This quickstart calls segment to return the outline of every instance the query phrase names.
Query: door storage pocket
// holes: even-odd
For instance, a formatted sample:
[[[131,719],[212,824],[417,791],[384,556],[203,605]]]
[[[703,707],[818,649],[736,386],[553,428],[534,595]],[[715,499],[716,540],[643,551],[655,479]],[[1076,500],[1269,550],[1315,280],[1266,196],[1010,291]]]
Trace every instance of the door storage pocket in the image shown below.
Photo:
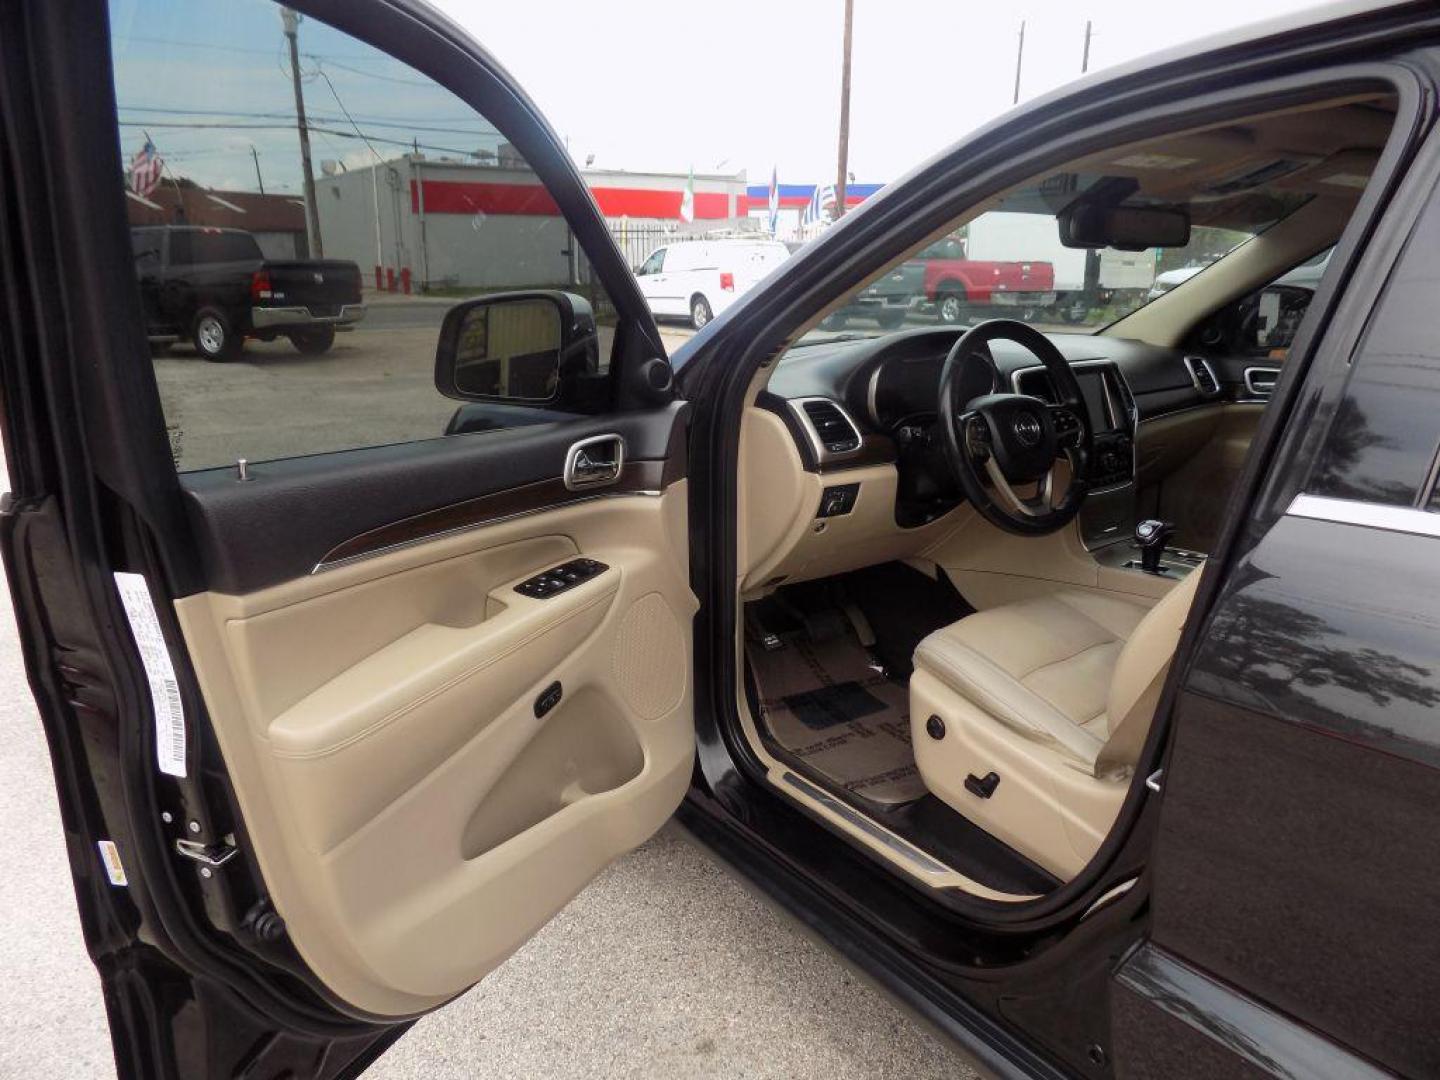
[[[468,859],[480,856],[578,801],[619,787],[638,776],[644,767],[644,753],[628,722],[600,693],[583,688],[572,699],[563,700],[474,812],[466,826],[462,841],[462,855]]]

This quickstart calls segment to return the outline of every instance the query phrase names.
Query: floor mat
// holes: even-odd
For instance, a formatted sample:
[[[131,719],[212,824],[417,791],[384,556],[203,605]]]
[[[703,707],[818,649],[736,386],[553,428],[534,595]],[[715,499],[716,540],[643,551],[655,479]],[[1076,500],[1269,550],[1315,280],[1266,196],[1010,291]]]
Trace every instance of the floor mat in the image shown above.
[[[916,767],[910,741],[907,688],[872,670],[866,650],[849,634],[817,642],[804,633],[778,635],[785,647],[770,651],[747,639],[746,650],[758,693],[762,726],[778,745],[838,788],[888,806],[909,802],[927,794]]]

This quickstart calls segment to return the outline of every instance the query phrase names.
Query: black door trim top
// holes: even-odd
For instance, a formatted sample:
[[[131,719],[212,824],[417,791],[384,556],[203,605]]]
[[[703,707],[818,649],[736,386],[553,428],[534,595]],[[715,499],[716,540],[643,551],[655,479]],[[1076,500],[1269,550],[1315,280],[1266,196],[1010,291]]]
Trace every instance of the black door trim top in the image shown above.
[[[679,402],[660,408],[268,462],[248,466],[248,480],[240,480],[234,467],[184,473],[181,478],[209,590],[238,595],[310,574],[313,570],[489,521],[571,503],[593,494],[658,490],[683,475],[689,405]],[[618,483],[595,493],[569,491],[561,481],[567,452],[579,439],[613,432],[624,438],[627,465]]]

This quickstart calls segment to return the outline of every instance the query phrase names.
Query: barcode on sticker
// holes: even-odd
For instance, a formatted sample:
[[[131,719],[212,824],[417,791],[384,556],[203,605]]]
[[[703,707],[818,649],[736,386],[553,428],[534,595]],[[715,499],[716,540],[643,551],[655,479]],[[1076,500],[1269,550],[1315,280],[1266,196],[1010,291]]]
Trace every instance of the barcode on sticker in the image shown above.
[[[182,702],[173,666],[143,574],[116,572],[114,578],[149,683],[156,727],[155,738],[158,768],[164,773],[178,777],[186,777],[186,732]]]
[[[120,857],[117,845],[109,840],[101,840],[96,843],[109,881],[112,886],[128,886],[128,879]]]

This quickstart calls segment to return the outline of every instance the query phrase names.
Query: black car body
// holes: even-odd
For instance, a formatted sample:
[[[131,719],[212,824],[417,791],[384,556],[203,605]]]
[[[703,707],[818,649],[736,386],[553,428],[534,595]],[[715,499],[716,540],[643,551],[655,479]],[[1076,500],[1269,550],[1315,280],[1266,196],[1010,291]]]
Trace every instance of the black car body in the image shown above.
[[[131,240],[150,340],[159,343],[189,338],[205,359],[228,359],[237,353],[247,335],[264,341],[287,336],[303,351],[322,352],[333,342],[335,331],[350,328],[365,316],[358,265],[344,260],[266,260],[255,237],[243,230],[174,225],[132,227]]]
[[[540,926],[605,864],[676,813],[682,824],[781,905],[947,1033],[987,1071],[1008,1076],[1434,1076],[1440,1070],[1440,329],[1433,300],[1440,251],[1440,23],[1431,4],[1341,8],[1158,56],[1034,101],[974,133],[849,214],[676,352],[672,362],[597,206],[559,138],[496,61],[432,9],[410,0],[307,0],[294,7],[423,73],[484,113],[528,162],[565,235],[587,254],[615,312],[608,368],[564,359],[594,355],[595,322],[561,288],[458,305],[446,318],[434,364],[445,393],[478,401],[455,380],[462,349],[471,359],[556,356],[557,399],[584,403],[544,423],[176,473],[130,264],[117,159],[95,167],[97,147],[114,155],[114,89],[99,2],[10,6],[0,13],[5,302],[0,368],[12,493],[0,533],[29,673],[54,759],[86,942],[102,976],[120,1075],[357,1076],[418,1016],[465,990]],[[1090,417],[1091,457],[1074,458],[1097,535],[952,517],[992,558],[953,574],[976,597],[999,577],[1020,577],[1005,560],[1062,536],[1055,563],[1146,588],[1156,609],[1189,585],[1163,664],[1145,688],[1153,711],[1110,791],[1104,837],[1064,871],[970,831],[951,846],[916,852],[917,814],[861,811],[754,732],[745,649],[769,647],[736,582],[759,576],[756,597],[786,587],[750,558],[765,545],[837,542],[807,559],[849,570],[864,561],[866,523],[909,542],[1001,485],[1009,439],[1053,451],[1061,412]],[[1065,164],[1175,134],[1252,124],[1219,140],[1247,155],[1266,118],[1328,108],[1370,137],[1345,214],[1326,216],[1323,199],[1116,325],[1130,333],[1047,333],[1014,324],[986,330],[990,371],[1005,383],[956,397],[945,374],[967,338],[954,327],[812,344],[808,360],[796,340],[985,200]],[[1186,455],[1164,434],[1212,421],[1188,526],[1205,536],[1204,569],[1180,555],[1152,581],[1111,533],[1168,498],[1143,472]],[[1290,267],[1245,264],[1291,239],[1291,266],[1335,245],[1282,359],[1244,336],[1246,303]],[[899,557],[882,586],[902,611],[966,613],[937,570],[920,603]],[[946,778],[978,816],[1010,796],[1021,773],[1010,765]],[[925,881],[999,853],[1024,889]],[[943,453],[993,462],[1000,477],[956,486],[903,480],[931,477]],[[952,746],[967,712],[915,714],[917,754]],[[1055,399],[1086,370],[1100,367],[1105,406]],[[545,348],[504,353],[505,334],[544,323]],[[795,464],[768,517],[754,510],[759,491]],[[1036,409],[1002,430],[987,409]],[[334,765],[376,732],[353,771]]]

